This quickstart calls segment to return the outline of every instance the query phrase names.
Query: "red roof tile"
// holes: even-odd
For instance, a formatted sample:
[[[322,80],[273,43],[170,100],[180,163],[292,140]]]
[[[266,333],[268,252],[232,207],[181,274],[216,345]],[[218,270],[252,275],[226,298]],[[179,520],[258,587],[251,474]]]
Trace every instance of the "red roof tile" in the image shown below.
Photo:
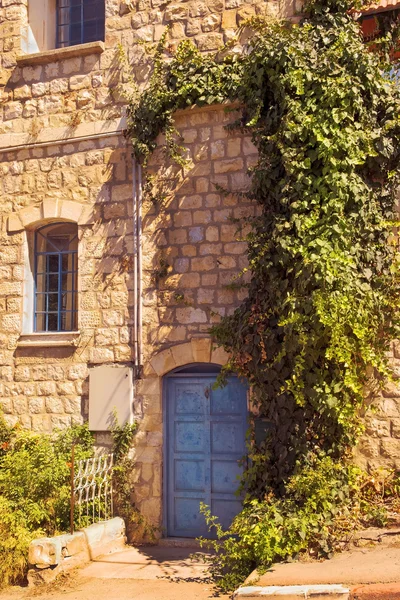
[[[361,11],[363,15],[373,14],[382,10],[389,10],[400,9],[400,0],[381,0],[373,4],[366,9]]]

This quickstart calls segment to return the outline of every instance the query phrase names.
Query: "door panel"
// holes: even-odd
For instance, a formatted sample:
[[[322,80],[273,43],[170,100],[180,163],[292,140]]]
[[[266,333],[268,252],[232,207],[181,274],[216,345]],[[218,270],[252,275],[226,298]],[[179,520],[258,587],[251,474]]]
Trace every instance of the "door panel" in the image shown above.
[[[198,460],[175,460],[175,491],[184,491],[195,490],[205,492],[205,468],[204,461]]]
[[[212,386],[215,381],[215,375],[177,375],[167,378],[166,383],[165,431],[166,439],[166,498],[167,534],[171,536],[190,537],[207,536],[208,532],[204,518],[199,511],[200,502],[207,504],[220,519],[224,527],[228,527],[233,517],[240,511],[241,503],[235,494],[238,487],[242,468],[241,460],[245,453],[245,435],[247,427],[247,387],[234,377],[229,377],[226,387],[213,390]]]
[[[242,506],[240,500],[228,500],[216,500],[212,501],[211,508],[213,515],[217,516],[223,528],[226,529],[230,526],[234,517],[240,512]]]
[[[222,493],[235,494],[238,487],[238,482],[243,470],[237,461],[218,461],[212,460],[211,479],[211,492],[218,493]]]

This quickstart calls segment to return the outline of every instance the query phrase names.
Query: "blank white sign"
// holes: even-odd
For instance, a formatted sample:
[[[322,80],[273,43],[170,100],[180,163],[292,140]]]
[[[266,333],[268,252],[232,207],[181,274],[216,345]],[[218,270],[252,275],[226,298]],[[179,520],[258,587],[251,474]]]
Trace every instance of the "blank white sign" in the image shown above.
[[[106,431],[110,429],[113,423],[115,414],[120,425],[133,422],[133,369],[129,367],[116,367],[103,365],[94,367],[89,370],[89,429],[92,431]]]

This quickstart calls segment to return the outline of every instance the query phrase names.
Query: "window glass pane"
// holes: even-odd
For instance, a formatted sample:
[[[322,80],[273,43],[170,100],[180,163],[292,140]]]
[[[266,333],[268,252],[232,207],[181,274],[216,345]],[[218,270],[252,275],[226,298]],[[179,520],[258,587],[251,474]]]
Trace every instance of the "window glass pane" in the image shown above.
[[[105,26],[105,0],[58,0],[57,7],[57,46],[62,47],[99,40],[104,40]]]
[[[59,255],[57,254],[53,254],[49,255],[49,253],[47,256],[46,273],[50,274],[48,273],[58,274],[59,268]]]
[[[46,329],[46,322],[45,315],[43,314],[38,314],[37,312],[36,317],[36,330],[39,331],[45,331]]]
[[[58,318],[56,313],[50,313],[48,314],[47,323],[47,331],[58,331]],[[62,331],[61,327],[59,331]]]
[[[78,246],[77,225],[68,223],[57,223],[40,228],[35,235],[35,286],[36,290],[35,297],[35,331],[66,331],[76,328],[77,316],[77,254]]]
[[[58,292],[59,279],[58,275],[50,274],[47,276],[47,280],[46,291],[49,292]]]
[[[59,299],[58,294],[54,294],[51,293],[47,294],[47,303],[46,310],[49,312],[53,312],[57,313],[57,312],[59,308]]]

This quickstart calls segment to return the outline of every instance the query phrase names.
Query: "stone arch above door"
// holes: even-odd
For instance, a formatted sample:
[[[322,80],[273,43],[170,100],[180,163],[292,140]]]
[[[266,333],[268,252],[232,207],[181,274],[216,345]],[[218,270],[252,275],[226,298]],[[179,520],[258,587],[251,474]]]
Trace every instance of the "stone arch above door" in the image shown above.
[[[229,358],[227,353],[221,348],[213,348],[212,338],[207,337],[194,338],[189,342],[175,345],[158,353],[150,360],[150,364],[155,373],[160,377],[164,375],[175,368],[194,363],[212,363],[220,365],[226,364]]]

